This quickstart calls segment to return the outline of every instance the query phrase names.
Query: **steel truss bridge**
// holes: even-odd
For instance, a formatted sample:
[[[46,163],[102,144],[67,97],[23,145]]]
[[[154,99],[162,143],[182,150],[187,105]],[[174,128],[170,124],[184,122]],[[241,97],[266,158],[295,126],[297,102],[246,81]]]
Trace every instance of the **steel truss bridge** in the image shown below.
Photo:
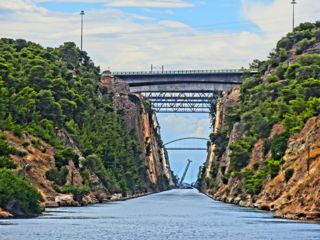
[[[251,75],[257,71],[245,72],[244,70],[236,69],[228,69],[226,70],[198,70],[176,71],[161,71],[139,72],[113,72],[112,75],[124,80],[129,84],[130,92],[141,94],[151,101],[152,107],[157,113],[209,113],[214,114],[213,107],[220,92],[229,90],[234,86],[242,84],[243,79],[246,74]]]
[[[217,90],[212,92],[150,92],[142,93],[146,98],[150,100],[152,104],[152,108],[157,112],[164,113],[177,113],[175,112],[184,113],[208,113],[215,102],[218,96]]]

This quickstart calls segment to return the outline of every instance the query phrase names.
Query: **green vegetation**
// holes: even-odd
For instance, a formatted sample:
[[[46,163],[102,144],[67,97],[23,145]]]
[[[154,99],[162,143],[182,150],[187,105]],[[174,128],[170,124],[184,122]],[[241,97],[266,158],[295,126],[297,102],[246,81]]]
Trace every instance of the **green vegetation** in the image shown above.
[[[9,155],[14,153],[15,152],[15,148],[7,145],[5,136],[0,133],[0,169],[3,168],[12,169],[16,168],[16,165],[9,159]]]
[[[216,150],[215,148],[215,153],[217,157],[217,159],[220,159],[222,155],[225,151],[229,140],[227,136],[227,131],[221,131],[217,133],[211,133],[210,136],[210,140],[212,144],[215,144]]]
[[[63,193],[72,193],[75,201],[81,201],[84,195],[88,193],[90,190],[89,186],[87,185],[79,186],[67,184],[65,185],[58,190]]]
[[[40,200],[40,194],[33,188],[29,182],[13,173],[9,170],[2,168],[0,171],[0,187],[1,185],[0,194],[0,208],[6,209],[8,204],[13,201],[16,201],[25,215],[36,215],[41,213]]]
[[[231,164],[229,172],[224,174],[224,176],[237,176],[245,178],[245,191],[251,194],[258,194],[266,177],[274,178],[277,175],[283,161],[283,157],[287,148],[288,140],[291,135],[300,131],[305,124],[307,120],[314,116],[320,116],[320,54],[316,53],[307,53],[306,50],[314,47],[320,40],[320,22],[313,23],[307,23],[299,25],[293,32],[289,33],[279,41],[273,52],[269,54],[269,59],[265,61],[254,60],[250,68],[257,71],[257,73],[245,79],[241,87],[240,103],[237,107],[226,109],[224,126],[227,131],[226,136],[229,136],[234,124],[239,121],[241,128],[241,135],[242,137],[229,146],[231,151],[229,156]],[[242,174],[242,169],[247,166],[254,145],[258,139],[264,139],[263,152],[265,158],[270,151],[272,155],[270,159],[264,159],[263,163],[256,163],[251,170],[247,170]],[[284,131],[270,139],[269,138],[272,127],[277,123],[281,123],[285,127]],[[286,182],[292,177],[293,172],[289,168],[286,172]],[[216,176],[216,166],[213,164],[212,177]],[[223,144],[220,148],[225,152],[225,147]],[[216,136],[212,135],[214,141]],[[293,53],[298,56],[292,56]]]
[[[265,180],[267,177],[272,178],[274,178],[278,174],[282,162],[277,160],[270,159],[270,160],[264,162],[264,166],[258,171],[254,172],[254,170],[246,169],[242,171],[238,174],[238,177],[243,177],[245,181],[244,186],[245,192],[249,194],[259,194],[262,189],[263,184]]]
[[[9,205],[14,203],[15,207],[19,207],[19,214],[28,215],[37,215],[41,213],[40,200],[40,195],[31,185],[28,180],[16,174],[11,170],[16,168],[16,164],[10,160],[10,154],[16,153],[16,149],[8,145],[6,141],[6,137],[0,133],[0,192],[0,208],[7,209]]]
[[[16,152],[15,148],[8,145],[6,139],[4,135],[0,133],[0,197],[0,208],[7,209],[7,206],[15,202],[15,207],[19,206],[20,214],[29,215],[36,215],[41,213],[40,200],[40,195],[31,185],[28,180],[14,173],[12,169],[16,169],[16,165],[10,159],[10,154],[14,154]]]
[[[234,143],[230,145],[231,154],[230,155],[230,159],[231,165],[233,170],[237,171],[241,169],[246,166],[249,161],[250,157],[251,150],[254,142],[254,139],[249,137],[245,137],[240,139]]]
[[[103,86],[99,84],[100,74],[100,69],[93,64],[92,60],[88,57],[86,52],[80,51],[74,44],[69,42],[57,48],[44,48],[37,44],[20,39],[16,40],[8,39],[0,39],[0,129],[12,131],[18,136],[22,136],[22,132],[27,132],[46,141],[55,147],[55,158],[56,168],[47,172],[46,176],[56,184],[61,191],[78,192],[69,187],[65,187],[67,171],[65,167],[69,161],[73,161],[76,167],[80,166],[78,157],[72,148],[67,147],[58,134],[59,129],[66,129],[72,136],[76,143],[87,159],[88,166],[84,165],[81,171],[85,180],[89,182],[90,171],[96,174],[110,192],[139,191],[145,191],[145,171],[143,162],[140,158],[141,147],[138,143],[135,134],[125,127],[121,114],[113,110],[111,97]],[[0,168],[14,168],[15,166],[3,152],[4,146],[2,137],[0,140]],[[34,141],[33,146],[45,151],[47,150]],[[147,100],[143,104],[148,105]],[[25,147],[31,143],[25,143]]]
[[[285,181],[288,182],[290,180],[294,173],[294,169],[290,168],[289,168],[285,170]]]
[[[61,186],[65,184],[66,182],[66,178],[68,174],[68,169],[64,166],[59,169],[56,168],[48,170],[46,173],[46,178],[51,181],[52,181],[57,185]]]
[[[309,23],[303,24],[296,28],[294,32],[290,33],[279,41],[275,50],[270,55],[268,61],[262,62],[255,60],[251,67],[259,71],[257,74],[246,79],[241,87],[241,103],[237,110],[228,110],[226,114],[226,126],[232,125],[236,121],[240,121],[244,126],[244,130],[243,135],[251,140],[240,139],[231,145],[231,160],[234,170],[237,171],[246,165],[254,143],[260,138],[265,138],[264,151],[265,155],[270,149],[274,160],[280,161],[287,147],[287,142],[290,135],[301,130],[305,123],[310,117],[319,115],[320,111],[320,93],[318,90],[320,87],[320,54],[306,54],[304,51],[318,41],[320,26],[320,22],[313,24]],[[276,136],[272,140],[267,139],[274,124],[280,122],[284,124],[286,131]],[[297,54],[301,54],[295,64],[287,64],[288,52],[292,49],[297,49]],[[263,77],[268,66],[273,66],[272,70],[265,81]]]
[[[245,183],[244,186],[246,193],[251,194],[259,194],[262,188],[263,183],[267,175],[266,171],[264,170],[259,172],[255,174],[250,170],[246,169],[242,174],[242,175],[245,179]]]
[[[289,135],[287,132],[284,132],[280,134],[273,137],[271,141],[270,149],[272,154],[273,159],[278,160],[280,160],[283,156],[284,155],[287,148]]]

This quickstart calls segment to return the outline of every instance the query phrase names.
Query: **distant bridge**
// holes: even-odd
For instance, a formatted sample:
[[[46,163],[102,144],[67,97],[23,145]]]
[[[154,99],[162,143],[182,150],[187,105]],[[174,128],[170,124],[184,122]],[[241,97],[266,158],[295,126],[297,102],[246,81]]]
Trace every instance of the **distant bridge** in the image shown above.
[[[160,71],[138,72],[113,72],[112,75],[126,81],[129,85],[131,93],[141,93],[152,102],[152,107],[156,112],[165,113],[175,112],[186,113],[210,113],[210,109],[217,99],[219,92],[224,91],[228,91],[234,86],[242,84],[246,72],[248,75],[256,73],[256,71],[247,72],[241,69],[229,69],[225,70],[198,70],[176,71]]]
[[[195,147],[174,147],[168,148],[164,146],[171,144],[175,142],[187,140],[199,140],[210,141],[209,139],[200,137],[184,137],[186,138],[181,138],[170,141],[162,145],[167,149],[165,150],[176,150],[181,151],[185,150],[199,151],[205,151],[209,150],[207,148]]]

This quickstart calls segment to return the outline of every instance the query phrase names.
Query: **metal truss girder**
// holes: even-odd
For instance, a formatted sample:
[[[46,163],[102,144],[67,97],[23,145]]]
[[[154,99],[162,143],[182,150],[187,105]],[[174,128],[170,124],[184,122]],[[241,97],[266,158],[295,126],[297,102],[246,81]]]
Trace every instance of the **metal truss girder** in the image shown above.
[[[211,113],[210,109],[215,102],[218,96],[218,92],[152,92],[148,93],[143,93],[143,95],[151,101],[152,107],[156,112],[162,113],[166,112],[167,113],[171,112],[180,113]]]
[[[207,148],[166,148],[166,150],[181,151],[191,151],[189,150],[194,151],[207,151]]]
[[[197,113],[202,114],[210,114],[210,112],[208,111],[197,111],[199,110],[193,111],[184,111],[180,110],[176,111],[170,110],[159,110],[161,111],[157,111],[157,113],[176,113],[191,114]]]

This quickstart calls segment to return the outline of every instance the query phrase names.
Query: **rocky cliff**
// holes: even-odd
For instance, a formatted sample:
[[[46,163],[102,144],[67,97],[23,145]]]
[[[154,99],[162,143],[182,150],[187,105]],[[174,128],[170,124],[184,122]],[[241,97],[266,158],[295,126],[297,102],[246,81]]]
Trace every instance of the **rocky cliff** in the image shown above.
[[[100,68],[95,65],[86,52],[81,51],[74,43],[66,43],[57,48],[44,48],[38,44],[20,39],[0,39],[0,55],[7,58],[0,58],[0,182],[0,216],[6,217],[15,216],[35,216],[40,214],[44,207],[77,206],[111,200],[124,199],[169,189],[173,186],[172,176],[167,155],[162,145],[159,132],[159,124],[146,99],[141,96],[130,94],[128,86],[119,79],[101,77]]]
[[[198,186],[202,191],[215,199],[230,203],[273,211],[276,216],[295,219],[320,219],[320,110],[319,105],[320,94],[319,73],[320,65],[319,22],[315,25],[309,24],[299,26],[294,33],[289,34],[279,42],[275,51],[266,62],[255,62],[254,66],[258,70],[258,74],[245,80],[243,86],[234,88],[229,92],[222,93],[216,104],[216,116],[214,132],[210,136],[212,144],[209,149],[209,153]],[[314,34],[318,37],[313,38]]]
[[[284,162],[276,176],[272,178],[270,177],[264,180],[261,193],[255,195],[246,193],[244,188],[245,180],[235,176],[230,176],[227,183],[224,177],[226,172],[231,172],[230,151],[230,145],[242,136],[241,123],[236,123],[231,131],[226,149],[221,158],[217,158],[216,150],[217,146],[213,144],[210,146],[208,158],[205,166],[205,175],[207,183],[202,186],[202,190],[215,199],[248,207],[256,207],[265,210],[274,211],[276,216],[296,219],[297,218],[315,219],[320,218],[320,156],[320,117],[314,117],[309,119],[301,131],[291,136],[288,141],[288,145],[283,158]],[[240,92],[238,86],[228,93],[223,93],[217,104],[217,112],[215,133],[217,133],[224,127],[223,122],[225,108],[234,107],[237,102],[239,102]],[[265,140],[259,139],[254,145],[250,155],[250,159],[247,165],[243,170],[253,169],[258,165],[263,165],[265,159],[271,156],[270,150],[265,157],[264,150],[264,146]],[[284,131],[283,125],[275,123],[268,139],[271,139]],[[288,181],[285,175],[289,168],[293,173]],[[212,171],[217,171],[214,176]]]
[[[75,193],[62,193],[52,180],[51,182],[46,176],[49,171],[55,168],[55,148],[41,139],[33,136],[27,133],[17,136],[11,132],[7,131],[3,132],[6,138],[7,144],[15,148],[15,152],[11,155],[11,159],[17,167],[15,171],[20,172],[29,180],[34,188],[38,190],[41,196],[41,201],[44,207],[75,206],[84,205],[106,201],[124,199],[159,191],[167,190],[174,187],[171,171],[166,151],[162,146],[162,142],[160,136],[160,128],[156,116],[146,104],[146,100],[142,96],[130,94],[126,83],[118,79],[103,76],[100,83],[111,93],[116,110],[120,112],[128,128],[132,130],[140,143],[141,149],[140,159],[136,159],[136,161],[142,161],[144,166],[145,178],[144,180],[146,187],[145,191],[139,192],[133,192],[129,190],[124,194],[123,192],[110,192],[104,185],[96,174],[91,173],[90,180],[90,189],[79,198]],[[81,166],[76,167],[73,161],[69,160],[67,166],[66,184],[80,187],[84,187],[84,180],[81,174]],[[57,129],[55,134],[63,141],[65,145],[71,147],[78,156],[81,163],[85,158],[72,137],[66,129]],[[9,209],[5,210],[1,209],[0,213],[2,217],[10,217],[14,215],[23,215],[23,213],[17,213],[16,209]]]
[[[116,110],[122,113],[123,118],[128,128],[132,129],[137,137],[142,150],[140,156],[146,168],[146,178],[145,180],[148,184],[148,190],[162,191],[174,186],[172,175],[166,150],[162,145],[162,141],[160,135],[160,127],[155,114],[150,107],[150,103],[142,95],[130,93],[128,84],[124,81],[118,78],[115,78],[107,74],[102,76],[101,81],[102,84],[112,96],[113,104]]]

